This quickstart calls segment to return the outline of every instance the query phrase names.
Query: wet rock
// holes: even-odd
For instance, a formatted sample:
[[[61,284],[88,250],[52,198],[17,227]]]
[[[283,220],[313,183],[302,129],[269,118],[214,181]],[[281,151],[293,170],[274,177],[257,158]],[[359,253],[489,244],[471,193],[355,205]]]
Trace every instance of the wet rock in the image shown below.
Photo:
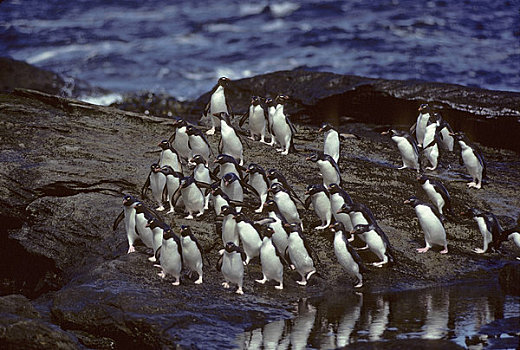
[[[404,339],[399,340],[395,340],[382,342],[361,342],[349,345],[341,349],[369,350],[367,349],[400,349],[421,350],[447,349],[446,350],[464,349],[464,348],[448,340],[442,340]]]
[[[508,264],[501,269],[499,273],[499,281],[502,288],[505,292],[514,295],[520,295],[520,263],[516,262],[513,262]]]

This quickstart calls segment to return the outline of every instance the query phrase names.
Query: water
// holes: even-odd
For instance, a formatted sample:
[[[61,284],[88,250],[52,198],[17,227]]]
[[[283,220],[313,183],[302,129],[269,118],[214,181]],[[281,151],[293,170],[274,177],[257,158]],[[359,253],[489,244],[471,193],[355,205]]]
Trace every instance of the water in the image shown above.
[[[402,339],[444,339],[466,348],[466,338],[481,337],[478,333],[482,326],[497,320],[512,325],[516,332],[520,331],[519,317],[520,313],[519,305],[520,297],[505,296],[497,285],[472,284],[381,294],[367,294],[347,292],[331,294],[317,299],[301,299],[295,306],[295,318],[288,320],[279,320],[241,334],[236,341],[237,349],[332,349],[360,342],[375,341],[388,341]],[[487,327],[491,330],[487,335],[497,331],[507,341],[510,336],[504,330],[511,327]],[[518,338],[508,340],[518,343]],[[488,340],[489,345],[494,340]]]
[[[221,75],[236,79],[273,71],[296,68],[392,79],[416,79],[468,85],[499,90],[520,91],[520,22],[518,14],[518,1],[443,1],[386,0],[364,1],[259,1],[250,4],[235,0],[203,1],[182,1],[160,0],[151,2],[137,1],[80,0],[76,1],[6,0],[0,3],[0,53],[119,93],[142,91],[166,92],[179,98],[194,98],[209,90]]]

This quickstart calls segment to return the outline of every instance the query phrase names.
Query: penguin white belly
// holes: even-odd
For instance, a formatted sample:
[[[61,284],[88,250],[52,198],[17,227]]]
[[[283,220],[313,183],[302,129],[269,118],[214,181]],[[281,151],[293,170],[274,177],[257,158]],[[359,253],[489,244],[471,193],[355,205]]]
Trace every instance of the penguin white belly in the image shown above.
[[[324,154],[330,155],[336,162],[337,163],[339,159],[340,147],[340,142],[339,137],[337,132],[333,130],[330,130],[325,133],[324,140]]]
[[[367,220],[366,220],[361,212],[352,211],[349,215],[350,215],[351,220],[354,227],[360,224],[367,225],[365,224],[369,224]]]
[[[402,158],[403,166],[413,169],[418,169],[418,156],[413,147],[406,139],[407,138],[393,136],[392,139],[396,142],[397,146]]]
[[[260,252],[260,256],[262,271],[265,277],[269,280],[275,280],[279,282],[283,282],[283,266],[280,260],[276,254],[275,248],[270,239],[264,238]]]
[[[285,230],[282,225],[282,222],[276,217],[275,219],[276,221],[268,225],[274,230],[274,234],[272,236],[272,241],[273,243],[277,248],[281,254],[284,254],[286,249],[288,245],[288,236]],[[272,216],[270,215],[270,217],[274,217]]]
[[[194,170],[193,175],[195,180],[202,183],[211,184],[212,182],[208,168],[206,168],[204,164],[198,164]]]
[[[432,202],[437,208],[441,214],[444,214],[442,210],[445,204],[445,202],[443,198],[434,188],[429,182],[425,182],[422,186],[426,193],[429,198]]]
[[[461,153],[463,161],[468,172],[472,178],[474,182],[480,183],[482,178],[482,166],[470,147],[462,150],[462,153]]]
[[[518,232],[514,232],[510,234],[509,234],[507,238],[511,241],[519,248],[520,248],[520,233]]]
[[[156,173],[152,172],[150,175],[150,187],[152,191],[152,195],[156,202],[160,204],[161,206],[162,200],[162,195],[164,188],[166,184],[166,176],[160,172]]]
[[[139,237],[137,232],[136,231],[136,226],[135,219],[136,211],[134,207],[135,206],[124,206],[124,217],[125,229],[127,236],[127,237],[129,244],[129,249],[128,253],[134,251],[133,244],[138,237]]]
[[[313,207],[317,215],[320,219],[322,224],[321,228],[325,228],[330,224],[331,220],[331,206],[330,201],[327,196],[323,193],[319,193],[311,197]]]
[[[441,222],[428,206],[416,206],[416,213],[418,217],[421,227],[424,231],[426,244],[430,246],[435,245],[446,246],[446,235],[445,230]]]
[[[260,255],[260,249],[262,245],[262,242],[258,233],[250,224],[244,222],[240,222],[236,224],[236,228],[238,232],[240,239],[242,242],[244,250],[247,256],[247,263],[252,259]]]
[[[385,261],[385,263],[388,259],[386,256],[386,247],[383,240],[382,240],[381,236],[379,236],[377,232],[373,230],[364,233],[363,235],[367,244],[369,248],[375,255],[381,259],[381,261]]]
[[[197,154],[201,155],[205,160],[209,159],[209,157],[210,151],[208,146],[205,142],[200,136],[196,135],[194,136],[190,136],[190,142],[189,144],[193,155],[197,155]]]
[[[173,142],[173,148],[178,152],[180,156],[186,159],[190,159],[192,156],[191,150],[189,146],[189,137],[187,133],[186,132],[186,127],[184,126],[182,127],[177,129],[175,134],[175,138]]]
[[[141,214],[136,214],[135,218],[136,222],[136,226],[138,230],[141,241],[149,248],[153,248],[153,234],[152,230],[148,227],[146,227],[146,226],[148,222],[143,213],[139,213]]]
[[[309,255],[304,245],[302,240],[298,237],[298,239],[292,239],[293,234],[289,238],[288,253],[291,261],[295,267],[296,271],[303,277],[308,273],[314,270],[314,266],[312,258]]]
[[[243,149],[242,142],[236,134],[234,130],[228,126],[225,122],[222,122],[221,132],[222,138],[222,148],[221,153],[231,155],[240,162],[243,158]]]
[[[227,205],[228,205],[228,203],[222,196],[218,195],[213,197],[213,204],[215,212],[215,213],[217,216],[221,214],[221,210],[222,206]]]
[[[418,117],[416,127],[416,138],[419,146],[423,145],[426,128],[428,121],[430,117],[429,113],[425,113],[423,114],[421,113]]]
[[[169,274],[175,277],[178,282],[180,277],[180,273],[182,269],[182,259],[178,251],[177,243],[172,239],[163,240],[161,250],[160,260],[160,264],[165,274]]]
[[[334,166],[332,166],[329,162],[321,161],[317,161],[318,165],[320,169],[320,173],[322,174],[323,182],[324,186],[328,186],[333,183],[339,184],[341,179],[339,175]]]
[[[183,263],[185,267],[186,267],[191,271],[198,272],[200,277],[202,273],[202,258],[201,253],[198,248],[195,242],[191,240],[189,236],[181,238],[182,252]]]
[[[222,189],[225,194],[232,200],[242,202],[244,198],[243,191],[243,189],[241,185],[238,181],[233,181],[230,185],[226,186],[221,186]],[[237,211],[240,211],[238,209],[237,207]]]
[[[453,151],[454,144],[454,140],[453,136],[450,135],[450,131],[446,128],[443,128],[440,133],[441,137],[441,142],[445,148],[451,152]]]
[[[169,165],[173,170],[178,172],[182,172],[182,170],[180,162],[176,154],[171,151],[172,150],[167,149],[167,150],[162,150],[159,164],[162,168],[162,166]]]
[[[225,174],[230,173],[235,173],[239,179],[240,177],[241,179],[241,175],[237,170],[237,169],[235,165],[231,163],[225,163],[220,165],[219,176],[221,179]]]
[[[163,229],[159,228],[157,228],[152,230],[153,234],[153,251],[154,255],[153,256],[149,258],[149,260],[154,262],[156,261],[155,254],[162,244],[163,234]]]
[[[186,209],[191,216],[198,213],[203,213],[204,209],[205,199],[201,191],[197,186],[193,184],[185,188],[181,189],[184,204]]]
[[[244,267],[239,253],[234,252],[230,253],[226,252],[224,254],[223,261],[221,269],[223,275],[226,281],[237,284],[241,287],[243,279]]]
[[[250,111],[249,124],[250,129],[252,136],[257,135],[261,137],[262,141],[265,133],[265,131],[266,123],[264,114],[262,109],[261,106],[255,106],[253,109],[252,114]]]
[[[486,224],[486,223],[483,217],[476,217],[475,220],[477,223],[479,230],[482,235],[483,239],[483,251],[486,252],[489,244],[492,240],[492,233],[488,231]]]
[[[222,238],[224,246],[227,242],[232,242],[236,244],[238,247],[239,243],[239,236],[236,230],[236,222],[232,214],[230,214],[225,216],[222,225]]]
[[[255,174],[250,175],[248,183],[257,191],[260,196],[261,201],[261,205],[262,207],[265,202],[267,197],[267,191],[268,189],[267,184],[264,179],[262,175],[258,173],[253,173]]]
[[[286,219],[290,223],[302,223],[298,212],[296,206],[288,194],[284,192],[279,192],[273,197],[281,213]]]
[[[331,205],[331,211],[333,216],[335,220],[341,222],[345,227],[346,231],[351,231],[353,228],[352,222],[350,218],[350,215],[345,213],[340,213],[338,214],[337,212],[341,207],[344,203],[344,199],[338,194],[333,194],[331,197],[330,201]]]
[[[289,147],[292,135],[292,132],[290,128],[285,119],[285,115],[277,111],[273,117],[273,124],[272,128],[275,135],[276,140],[280,145],[283,150],[287,150]]]
[[[218,86],[214,93],[211,95],[210,102],[210,108],[209,112],[212,123],[212,127],[218,126],[220,122],[219,118],[213,115],[217,113],[225,112],[229,114],[229,112],[227,108],[225,96],[224,92],[224,88],[222,86]]]
[[[356,261],[352,257],[342,237],[341,238],[342,233],[336,233],[334,240],[334,251],[339,263],[347,272],[347,273],[353,277],[359,278],[359,267]]]

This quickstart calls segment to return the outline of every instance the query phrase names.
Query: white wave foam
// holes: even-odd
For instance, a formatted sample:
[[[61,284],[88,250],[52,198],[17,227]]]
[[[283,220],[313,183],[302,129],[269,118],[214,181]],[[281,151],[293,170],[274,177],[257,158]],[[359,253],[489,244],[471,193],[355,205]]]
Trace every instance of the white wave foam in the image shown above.
[[[109,93],[109,94],[98,96],[83,96],[78,99],[81,101],[86,102],[91,104],[103,106],[107,106],[113,103],[122,101],[122,95],[117,93]]]
[[[296,11],[296,10],[300,8],[300,5],[296,3],[288,2],[283,2],[275,4],[270,4],[270,9],[273,16],[278,17],[284,17],[289,15]]]

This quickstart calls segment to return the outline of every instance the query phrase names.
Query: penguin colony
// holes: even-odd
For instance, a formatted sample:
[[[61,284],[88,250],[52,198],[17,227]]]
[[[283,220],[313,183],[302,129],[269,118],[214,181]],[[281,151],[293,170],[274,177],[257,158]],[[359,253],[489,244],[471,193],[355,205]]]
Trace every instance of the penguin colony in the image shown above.
[[[283,110],[289,96],[280,95],[273,99],[254,96],[246,113],[240,117],[238,128],[232,123],[234,116],[226,98],[225,89],[231,80],[222,76],[214,87],[203,115],[210,119],[211,127],[206,133],[181,118],[176,118],[174,131],[170,138],[159,142],[160,159],[152,164],[141,193],[142,198],[148,197],[158,205],[152,210],[133,195],[125,195],[122,202],[123,210],[114,222],[113,229],[123,220],[129,246],[128,253],[135,252],[134,243],[139,238],[153,253],[148,259],[161,268],[160,277],[173,276],[175,285],[180,285],[183,269],[191,277],[196,274],[195,284],[203,283],[204,254],[216,246],[221,247],[216,268],[222,275],[224,289],[237,284],[236,293],[243,294],[244,269],[255,257],[260,261],[263,277],[255,282],[263,284],[271,280],[277,282],[276,289],[284,289],[284,271],[295,270],[300,276],[299,285],[306,285],[309,278],[317,272],[318,256],[308,242],[300,215],[298,203],[309,212],[311,204],[321,223],[313,230],[320,231],[328,230],[333,236],[333,249],[338,262],[352,280],[354,288],[362,288],[367,265],[377,267],[390,266],[397,263],[390,240],[378,224],[374,214],[365,204],[353,201],[345,189],[339,166],[341,137],[332,125],[325,122],[318,131],[324,133],[323,152],[313,153],[305,159],[317,164],[322,182],[307,185],[305,202],[299,198],[282,173],[275,169],[266,169],[253,161],[244,167],[243,144],[246,138],[276,147],[282,155],[297,151],[294,145],[295,128]],[[381,134],[390,134],[402,157],[403,165],[399,169],[410,168],[418,172],[417,180],[432,203],[426,203],[413,196],[403,202],[414,208],[425,238],[425,246],[416,250],[422,253],[439,246],[441,255],[449,252],[444,225],[445,215],[453,217],[450,194],[440,181],[424,174],[421,162],[422,157],[429,165],[424,170],[433,171],[439,166],[439,147],[451,153],[460,148],[460,164],[464,165],[473,180],[467,184],[469,188],[481,189],[485,175],[486,165],[481,153],[462,132],[455,132],[439,113],[434,113],[426,103],[419,107],[417,122],[407,131],[391,129]],[[494,214],[473,207],[461,213],[474,218],[483,237],[483,247],[473,249],[478,254],[498,250],[502,242],[510,240],[520,248],[520,217],[515,227],[503,230]],[[186,213],[185,219],[197,219],[212,207],[219,222],[218,229],[221,239],[205,252],[188,225],[183,225],[178,229],[167,224],[158,213],[165,210],[165,203],[168,207],[167,214]],[[206,135],[214,135],[218,132],[220,136],[217,155],[213,153]],[[379,260],[369,264],[361,258],[363,249],[372,252]],[[253,212],[265,216],[259,220],[251,220]],[[248,120],[249,133],[241,129]]]

